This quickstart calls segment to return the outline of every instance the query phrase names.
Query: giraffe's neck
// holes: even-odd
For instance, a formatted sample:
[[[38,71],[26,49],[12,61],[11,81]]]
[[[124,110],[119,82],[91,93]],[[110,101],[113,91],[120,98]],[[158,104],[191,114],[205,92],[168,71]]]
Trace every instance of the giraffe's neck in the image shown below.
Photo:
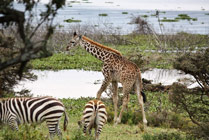
[[[98,59],[104,62],[106,60],[113,55],[117,55],[122,56],[118,51],[108,47],[102,45],[89,39],[84,36],[83,38],[82,36],[82,41],[81,46],[88,52],[92,55],[96,57]]]

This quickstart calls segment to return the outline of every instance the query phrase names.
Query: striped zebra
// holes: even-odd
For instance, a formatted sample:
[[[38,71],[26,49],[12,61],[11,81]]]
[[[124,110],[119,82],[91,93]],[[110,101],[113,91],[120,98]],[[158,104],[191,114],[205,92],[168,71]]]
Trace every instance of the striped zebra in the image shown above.
[[[91,129],[94,128],[95,128],[95,139],[98,140],[99,140],[99,134],[101,133],[103,125],[106,123],[107,119],[107,114],[104,103],[102,101],[98,100],[91,100],[85,105],[85,109],[84,109],[82,118],[78,123],[80,127],[83,127],[83,131],[86,135],[87,134],[87,130],[90,135],[91,133]]]
[[[65,111],[64,106],[61,102],[54,98],[50,97],[39,97],[27,98],[21,97],[23,98],[16,98],[0,99],[0,121],[7,124],[14,130],[18,130],[18,125],[24,123],[40,123],[44,121],[46,121],[49,131],[51,140],[56,133],[58,135],[61,140],[62,137],[62,133],[59,127],[59,122],[63,113],[65,114],[64,125],[64,129],[65,131],[68,123],[68,120],[67,115]]]

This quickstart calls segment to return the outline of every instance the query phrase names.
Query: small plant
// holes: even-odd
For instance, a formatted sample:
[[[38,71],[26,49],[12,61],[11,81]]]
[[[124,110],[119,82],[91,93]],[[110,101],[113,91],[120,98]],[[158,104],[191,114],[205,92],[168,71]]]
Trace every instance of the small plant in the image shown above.
[[[92,135],[86,135],[86,137],[82,131],[82,129],[77,129],[79,130],[74,131],[73,135],[71,139],[72,140],[94,140],[94,139]]]

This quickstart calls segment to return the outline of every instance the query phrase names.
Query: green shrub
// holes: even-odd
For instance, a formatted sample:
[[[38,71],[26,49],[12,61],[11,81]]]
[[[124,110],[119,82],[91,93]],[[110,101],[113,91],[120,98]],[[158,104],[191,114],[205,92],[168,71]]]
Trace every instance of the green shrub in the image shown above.
[[[86,137],[82,131],[82,129],[79,129],[73,132],[73,136],[72,136],[71,140],[94,140],[94,137],[91,135],[86,135]],[[93,134],[93,133],[92,132],[92,134]]]
[[[45,140],[49,138],[49,135],[48,130],[43,132],[44,131],[38,130],[41,129],[37,127],[33,127],[30,125],[20,125],[18,131],[14,131],[10,128],[6,126],[1,130],[0,135],[0,139],[7,140]]]
[[[170,133],[166,132],[163,132],[163,133],[151,135],[151,134],[146,133],[142,136],[143,138],[143,140],[195,140],[197,139],[191,136],[184,136],[179,133],[173,133],[175,132]]]

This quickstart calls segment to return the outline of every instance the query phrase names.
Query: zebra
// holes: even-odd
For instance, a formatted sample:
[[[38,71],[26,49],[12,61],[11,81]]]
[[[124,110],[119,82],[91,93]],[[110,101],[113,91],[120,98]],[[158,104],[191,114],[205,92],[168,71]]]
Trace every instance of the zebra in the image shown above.
[[[65,117],[64,122],[64,131],[66,131],[67,126],[68,122],[68,118],[64,108],[64,105],[58,100],[54,98],[50,97],[20,97],[18,98],[14,98],[0,99],[0,121],[4,123],[9,125],[13,130],[18,130],[18,125],[21,124],[25,123],[29,124],[34,123],[41,123],[45,121],[48,127],[51,140],[56,133],[58,135],[61,140],[62,138],[62,133],[59,127],[59,122],[64,112]]]
[[[78,125],[81,127],[79,128],[83,127],[83,131],[86,135],[87,134],[87,130],[90,135],[91,133],[91,129],[94,128],[95,128],[95,140],[99,140],[99,134],[101,133],[103,125],[107,122],[107,114],[104,103],[102,101],[98,100],[91,100],[85,105],[85,109],[84,109],[82,118],[79,122],[78,120]]]

